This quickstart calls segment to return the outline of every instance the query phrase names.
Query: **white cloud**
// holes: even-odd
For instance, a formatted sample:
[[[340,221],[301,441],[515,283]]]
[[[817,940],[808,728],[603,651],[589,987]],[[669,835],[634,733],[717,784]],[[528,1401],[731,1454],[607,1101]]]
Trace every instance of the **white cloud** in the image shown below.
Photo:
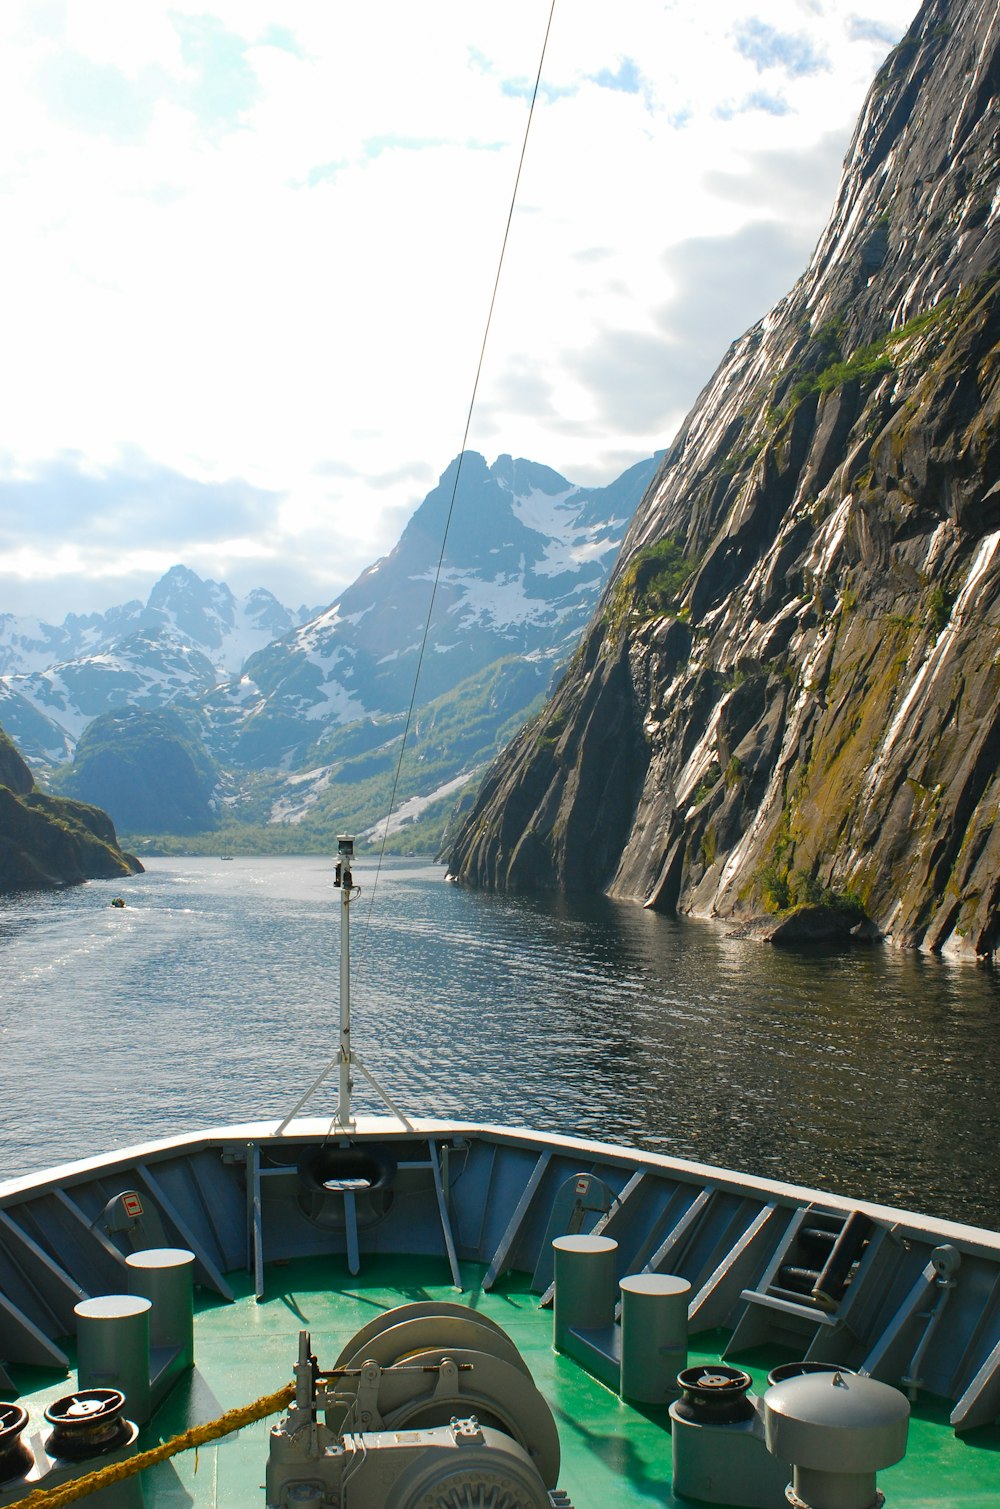
[[[263,583],[303,581],[302,597],[331,600],[356,568],[391,545],[403,517],[459,448],[547,10],[527,0],[440,0],[316,6],[312,0],[66,0],[60,7],[10,0],[0,11],[0,98],[17,129],[0,134],[0,202],[8,231],[0,245],[0,280],[6,293],[0,399],[11,466],[42,479],[70,452],[110,479],[151,468],[208,489],[235,485],[277,499],[268,524],[237,540],[208,507],[186,541],[187,559],[251,560]],[[700,286],[691,247],[739,257],[744,294],[720,307],[745,324],[817,235],[835,187],[838,159],[873,72],[914,8],[897,0],[875,0],[861,13],[841,1],[774,0],[757,16],[738,0],[695,6],[577,0],[557,10],[486,357],[470,443],[531,456],[590,484],[665,443],[724,346],[742,327],[723,330],[719,303]],[[103,606],[109,570],[80,533],[80,571]],[[21,574],[44,592],[45,562],[28,553]],[[122,554],[146,549],[141,533],[119,541]],[[74,523],[62,513],[59,526],[72,548]]]

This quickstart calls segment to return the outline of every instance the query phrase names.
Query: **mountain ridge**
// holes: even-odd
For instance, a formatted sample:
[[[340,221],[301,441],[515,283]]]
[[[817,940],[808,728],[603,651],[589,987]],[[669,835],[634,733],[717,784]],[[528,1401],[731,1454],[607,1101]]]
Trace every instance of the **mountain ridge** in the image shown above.
[[[288,829],[287,842],[311,843],[346,823],[374,837],[385,811],[419,662],[421,673],[397,794],[426,832],[430,808],[436,836],[456,790],[472,782],[546,692],[588,618],[658,458],[639,461],[606,487],[581,488],[543,464],[502,454],[491,464],[471,450],[453,460],[411,516],[393,549],[302,623],[263,591],[238,602],[225,584],[204,581],[177,565],[154,585],[146,604],[131,603],[40,633],[6,620],[0,638],[8,657],[40,655],[47,642],[65,655],[74,635],[82,656],[0,676],[0,714],[37,767],[65,794],[106,806],[131,835],[226,833],[225,846],[242,847],[241,823],[268,845],[278,838],[263,829]],[[183,819],[162,780],[170,769],[193,800],[193,816]],[[167,709],[181,722],[172,724],[157,716]],[[262,643],[247,643],[247,622]]]
[[[239,670],[247,657],[277,634],[289,630],[309,609],[292,613],[264,588],[256,588],[239,600],[224,583],[203,580],[184,565],[174,565],[154,584],[145,603],[135,599],[100,613],[68,615],[60,626],[10,614],[0,614],[0,710],[10,731],[35,767],[44,771],[69,759],[78,739],[95,716],[126,703],[154,709],[207,691]]]

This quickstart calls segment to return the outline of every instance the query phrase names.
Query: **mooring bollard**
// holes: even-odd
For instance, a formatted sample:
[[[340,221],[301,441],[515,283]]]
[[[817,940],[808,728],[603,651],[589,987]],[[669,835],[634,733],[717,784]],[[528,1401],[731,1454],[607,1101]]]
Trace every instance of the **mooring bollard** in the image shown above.
[[[108,1389],[121,1391],[125,1396],[128,1418],[138,1424],[148,1421],[151,1411],[150,1376],[150,1299],[134,1295],[107,1295],[83,1300],[74,1307],[77,1319],[78,1373],[80,1390]]]
[[[620,1281],[621,1299],[621,1347],[620,1392],[624,1398],[651,1404],[666,1404],[679,1394],[675,1376],[687,1366],[687,1309],[691,1285],[687,1280],[673,1275],[640,1273],[625,1277]]]
[[[192,1367],[194,1355],[193,1334],[193,1252],[179,1248],[158,1248],[134,1252],[126,1257],[130,1293],[148,1299],[152,1304],[150,1319],[150,1345],[153,1350],[166,1349],[176,1353],[175,1367]]]
[[[610,1238],[586,1235],[571,1235],[556,1238],[553,1242],[555,1276],[554,1315],[554,1344],[557,1350],[566,1350],[569,1330],[595,1330],[613,1326],[616,1290],[615,1268],[618,1243]]]

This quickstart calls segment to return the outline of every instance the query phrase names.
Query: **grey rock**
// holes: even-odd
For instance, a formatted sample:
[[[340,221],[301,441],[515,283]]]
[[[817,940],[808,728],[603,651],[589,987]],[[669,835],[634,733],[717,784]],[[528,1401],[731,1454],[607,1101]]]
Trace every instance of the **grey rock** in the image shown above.
[[[858,123],[831,218],[802,279],[763,320],[734,343],[683,425],[638,509],[595,617],[554,700],[498,761],[447,854],[448,871],[465,883],[510,888],[590,886],[655,908],[738,920],[818,895],[862,904],[876,930],[898,944],[989,957],[1000,942],[1000,327],[998,172],[1000,157],[1000,19],[992,0],[929,0],[875,81]],[[687,575],[655,575],[671,551],[686,563]]]

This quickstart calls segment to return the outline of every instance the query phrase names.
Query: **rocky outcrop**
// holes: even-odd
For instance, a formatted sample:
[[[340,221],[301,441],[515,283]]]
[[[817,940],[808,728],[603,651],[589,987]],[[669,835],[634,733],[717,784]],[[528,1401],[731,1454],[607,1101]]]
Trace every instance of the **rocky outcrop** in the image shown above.
[[[493,768],[449,855],[453,875],[493,888],[596,888],[664,910],[739,918],[805,904],[862,909],[884,934],[904,945],[991,955],[1000,937],[1000,286],[997,281],[1000,228],[1000,20],[990,0],[930,0],[876,79],[856,130],[831,220],[801,281],[765,319],[735,342],[692,411],[640,505],[595,619],[556,697]]]
[[[0,893],[77,884],[89,878],[115,878],[143,871],[138,860],[119,849],[113,824],[105,812],[83,803],[49,796],[37,790],[30,772],[4,731],[0,729]]]
[[[11,793],[19,797],[29,794],[34,786],[34,779],[29,768],[17,749],[4,730],[0,728],[0,785],[8,788]]]

